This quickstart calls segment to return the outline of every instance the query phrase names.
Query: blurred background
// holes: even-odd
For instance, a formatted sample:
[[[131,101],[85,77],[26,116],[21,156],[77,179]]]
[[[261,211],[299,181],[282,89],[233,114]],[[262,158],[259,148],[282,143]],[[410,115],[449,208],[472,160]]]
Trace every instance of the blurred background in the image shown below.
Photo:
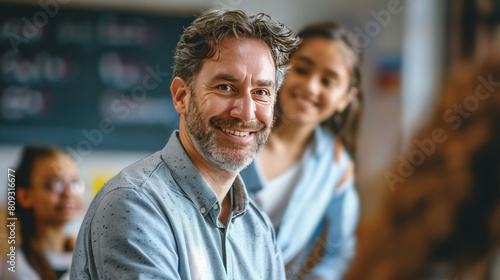
[[[321,20],[338,20],[358,34],[364,57],[364,88],[366,103],[359,146],[359,160],[356,185],[361,197],[362,214],[371,210],[381,190],[375,187],[384,177],[386,167],[404,153],[413,134],[434,110],[437,91],[444,73],[457,61],[465,57],[479,59],[486,49],[495,49],[500,52],[500,0],[494,0],[308,0],[142,0],[59,0],[19,1],[0,1],[0,182],[7,182],[7,168],[16,166],[21,148],[26,144],[55,144],[68,151],[77,161],[85,184],[87,205],[97,190],[110,178],[126,166],[163,147],[172,131],[178,127],[178,116],[171,103],[170,86],[173,51],[180,35],[200,11],[216,7],[239,9],[249,13],[266,12],[296,31],[310,22]],[[7,191],[3,187],[0,192],[0,208],[5,208]],[[6,234],[2,231],[0,247],[5,246]],[[68,231],[77,232],[79,220]]]

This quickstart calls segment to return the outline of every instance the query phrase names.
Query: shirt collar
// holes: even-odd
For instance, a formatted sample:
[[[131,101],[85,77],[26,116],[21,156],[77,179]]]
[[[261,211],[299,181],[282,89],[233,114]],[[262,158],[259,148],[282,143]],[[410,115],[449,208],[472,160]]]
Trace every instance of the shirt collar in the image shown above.
[[[245,211],[248,205],[248,195],[244,184],[242,179],[239,173],[232,187],[233,191],[233,204],[232,209],[233,213],[233,217],[236,217],[242,215]]]
[[[213,222],[216,226],[220,210],[221,205],[216,194],[196,168],[182,146],[178,138],[178,131],[174,131],[171,136],[168,142],[161,152],[161,157],[171,172],[172,176],[180,188],[195,205],[198,210],[205,218],[208,214]],[[232,215],[235,217],[241,215],[245,210],[248,204],[248,197],[242,179],[238,175],[232,186],[233,196]]]

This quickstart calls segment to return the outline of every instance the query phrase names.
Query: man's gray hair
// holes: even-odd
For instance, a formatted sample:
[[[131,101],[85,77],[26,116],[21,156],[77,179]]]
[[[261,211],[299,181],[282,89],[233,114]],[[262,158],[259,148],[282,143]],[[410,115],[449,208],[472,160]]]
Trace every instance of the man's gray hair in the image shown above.
[[[294,32],[265,14],[261,13],[252,16],[248,16],[242,11],[238,10],[234,11],[226,10],[209,10],[201,14],[184,32],[177,45],[174,58],[173,73],[174,77],[180,77],[185,80],[192,91],[196,78],[201,68],[202,60],[213,57],[217,52],[220,44],[223,40],[229,37],[258,39],[264,41],[270,49],[275,64],[276,74],[276,93],[282,83],[286,73],[290,53],[298,47],[300,40]]]

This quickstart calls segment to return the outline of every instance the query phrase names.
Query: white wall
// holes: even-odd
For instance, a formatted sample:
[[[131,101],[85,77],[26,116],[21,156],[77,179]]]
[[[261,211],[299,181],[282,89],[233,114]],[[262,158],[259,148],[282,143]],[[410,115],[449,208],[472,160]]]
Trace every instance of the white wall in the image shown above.
[[[436,92],[441,83],[444,60],[445,30],[444,23],[445,5],[444,1],[424,0],[418,1],[410,1],[409,6],[411,13],[408,13],[406,20],[404,54],[405,65],[403,73],[403,92],[404,92],[402,105],[403,113],[402,120],[404,151],[408,148],[413,135],[436,108]]]

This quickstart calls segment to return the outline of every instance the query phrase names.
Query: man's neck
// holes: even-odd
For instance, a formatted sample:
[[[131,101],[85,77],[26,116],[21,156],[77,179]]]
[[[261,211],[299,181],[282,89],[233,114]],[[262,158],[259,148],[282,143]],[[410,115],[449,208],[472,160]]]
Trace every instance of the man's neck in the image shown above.
[[[218,219],[220,222],[226,226],[227,224],[229,215],[231,211],[231,199],[232,199],[230,195],[226,195],[225,199],[221,203],[221,210]]]
[[[205,180],[214,191],[218,198],[221,205],[223,205],[224,200],[235,179],[239,172],[229,172],[220,168],[209,162],[197,151],[186,130],[179,130],[179,140],[184,149],[196,168],[200,173]],[[187,146],[191,146],[188,150]]]

